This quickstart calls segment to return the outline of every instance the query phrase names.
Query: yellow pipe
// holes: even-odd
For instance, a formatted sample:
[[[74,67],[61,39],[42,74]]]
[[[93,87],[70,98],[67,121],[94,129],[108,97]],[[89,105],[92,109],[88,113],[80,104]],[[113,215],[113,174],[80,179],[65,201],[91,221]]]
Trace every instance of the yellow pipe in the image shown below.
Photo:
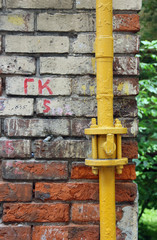
[[[97,73],[97,119],[98,124],[96,126],[96,120],[94,119],[92,120],[92,124],[90,128],[85,130],[86,134],[92,135],[92,159],[86,159],[85,161],[86,165],[92,166],[94,174],[97,174],[99,168],[99,184],[100,218],[100,240],[116,240],[116,221],[115,198],[115,166],[117,169],[117,171],[120,175],[124,164],[127,164],[127,158],[122,158],[121,145],[121,134],[127,133],[127,129],[124,129],[118,119],[116,119],[115,124],[113,126],[113,48],[112,25],[112,0],[96,0],[96,49]]]
[[[98,127],[113,127],[113,48],[112,25],[112,0],[96,0],[96,49],[97,71],[97,89]],[[115,167],[102,167],[102,165],[99,169],[99,184],[100,218],[100,240],[116,240],[116,226],[115,203]],[[114,150],[110,156],[104,150],[104,142],[106,145],[107,136],[103,135],[98,136],[98,159],[113,158],[117,157]],[[114,139],[113,142],[114,145]],[[109,145],[110,148],[110,142]]]
[[[103,240],[112,240],[116,239],[116,228],[115,223],[116,221],[115,212],[115,168],[113,167],[100,167],[99,172],[99,197],[100,205],[99,203],[100,209],[100,239]]]

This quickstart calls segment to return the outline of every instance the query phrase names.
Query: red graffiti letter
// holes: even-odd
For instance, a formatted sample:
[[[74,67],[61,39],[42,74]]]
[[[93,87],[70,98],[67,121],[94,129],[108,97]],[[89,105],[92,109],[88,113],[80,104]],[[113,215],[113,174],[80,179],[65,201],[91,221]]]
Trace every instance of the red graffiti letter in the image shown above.
[[[47,113],[50,111],[50,107],[46,105],[51,103],[50,100],[44,100],[44,104],[45,110],[42,112]]]
[[[50,81],[51,80],[47,80],[42,86],[42,81],[40,80],[38,80],[38,84],[39,94],[42,94],[42,91],[45,87],[49,93],[50,94],[52,95],[53,93],[49,87],[48,85]]]
[[[27,94],[27,90],[28,86],[27,83],[30,82],[34,82],[34,79],[25,79],[24,82],[24,93]]]
[[[14,151],[14,149],[12,141],[7,140],[4,144],[3,149],[6,153],[8,156],[12,154]]]

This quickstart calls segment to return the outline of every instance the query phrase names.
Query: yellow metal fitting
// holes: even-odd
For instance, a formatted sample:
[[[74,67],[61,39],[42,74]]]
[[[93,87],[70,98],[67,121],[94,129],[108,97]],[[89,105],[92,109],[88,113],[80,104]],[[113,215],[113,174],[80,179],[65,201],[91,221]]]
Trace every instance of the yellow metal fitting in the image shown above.
[[[119,165],[121,166],[117,166],[116,169],[117,174],[122,174],[123,165]]]
[[[105,145],[103,146],[104,148],[104,152],[105,150],[106,154],[110,156],[111,154],[112,156],[116,148],[116,146],[114,142],[114,135],[112,134],[107,134],[106,142],[102,145]]]
[[[121,121],[119,119],[115,119],[115,125],[113,125],[117,128],[118,127],[122,127]]]
[[[94,175],[98,175],[98,167],[92,167],[92,172]]]

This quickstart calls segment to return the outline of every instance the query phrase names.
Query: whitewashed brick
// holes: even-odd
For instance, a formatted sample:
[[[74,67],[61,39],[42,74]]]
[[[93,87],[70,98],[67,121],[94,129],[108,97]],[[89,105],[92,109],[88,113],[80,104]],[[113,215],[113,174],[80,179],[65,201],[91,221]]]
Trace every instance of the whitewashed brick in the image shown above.
[[[132,1],[128,0],[113,0],[113,9],[116,10],[140,10],[142,6],[142,0],[130,0]]]
[[[113,0],[113,9],[116,10],[140,10],[142,5],[142,0],[131,0],[133,1],[125,0]],[[79,9],[95,9],[96,7],[96,1],[94,0],[85,0],[87,1],[81,0],[76,0],[76,8]]]
[[[0,16],[0,31],[17,31],[32,32],[34,29],[34,14],[29,12],[19,11],[13,11],[13,12],[5,14],[1,13]]]
[[[42,74],[46,73],[61,74],[81,74],[79,75],[88,74],[95,74],[95,61],[96,60],[91,57],[73,57],[71,56],[67,58],[65,57],[41,57],[40,64],[40,73]],[[139,71],[138,70],[138,58],[132,57],[115,57],[114,60],[114,67],[113,67],[115,76],[116,75],[138,75]]]
[[[0,98],[0,115],[3,116],[7,115],[10,116],[18,115],[25,116],[29,116],[33,115],[33,106],[34,100],[30,98]]]
[[[7,118],[9,119],[5,119],[4,126],[4,130],[6,135],[9,136],[15,136],[34,137],[42,137],[50,135],[61,135],[65,136],[69,135],[70,131],[69,133],[70,129],[69,120],[65,119],[18,119],[13,119]]]
[[[52,99],[37,99],[37,106],[36,108],[37,114],[41,115],[39,114],[50,116],[86,116],[90,117],[96,114],[96,102],[95,98],[93,99],[86,98],[82,99],[74,98],[54,98]]]
[[[52,15],[50,14],[44,13],[40,13],[37,18],[37,30],[40,31],[56,31],[61,32],[76,31],[80,32],[87,31],[94,31],[95,27],[95,23],[94,19],[95,19],[93,15],[88,13],[69,14],[57,13]]]
[[[96,97],[80,97],[82,98],[76,97],[71,98],[57,97],[59,98],[47,99],[41,98],[37,99],[36,107],[36,111],[38,115],[47,116],[75,116],[79,117],[83,116],[90,117],[96,117],[97,107]],[[128,117],[133,117],[137,116],[137,112],[136,101],[133,99],[122,99],[115,99],[114,102],[114,113],[115,117],[121,117],[119,116]]]
[[[10,8],[25,8],[40,9],[50,9],[48,8],[57,9],[71,9],[72,7],[73,1],[71,0],[39,0],[34,1],[30,0],[7,0],[7,7]]]
[[[40,60],[40,72],[41,74],[45,73],[62,74],[93,74],[94,72],[92,65],[92,58],[90,57],[75,57],[69,56],[68,58],[64,57],[41,57]]]
[[[7,36],[6,37],[5,44],[5,48],[6,52],[10,52],[27,53],[65,53],[69,52],[69,39],[68,37],[56,36],[23,36],[9,35]]]
[[[130,77],[118,78],[114,77],[113,82],[113,90],[114,96],[122,96],[137,95],[139,91],[138,84],[138,78],[128,78]],[[96,95],[96,79],[92,77],[86,76],[82,77],[80,77],[76,79],[73,80],[73,87],[72,91],[74,95],[75,94],[82,96],[91,96]]]
[[[113,35],[114,41],[114,53],[137,53],[139,50],[139,46],[140,42],[139,40],[139,36],[131,35],[125,34],[127,35],[122,34],[118,34],[114,33]],[[71,51],[75,53],[90,53],[95,52],[94,50],[95,34],[93,33],[86,33],[88,34],[81,33],[83,34],[79,34],[77,38],[74,40],[72,44]]]
[[[31,156],[31,141],[29,140],[21,140],[23,139],[15,140],[3,138],[3,140],[1,137],[0,142],[0,158],[6,158],[11,159],[15,158],[19,159],[24,158],[30,158]]]
[[[0,52],[2,49],[2,37],[0,35]]]
[[[30,75],[35,73],[35,59],[30,57],[12,56],[0,56],[0,69],[1,73],[7,74],[11,74],[12,73],[25,75],[26,74]]]
[[[51,77],[37,78],[29,77],[31,78],[21,77],[7,77],[6,80],[6,93],[9,95],[25,95],[27,96],[32,95],[36,96],[38,95],[47,96],[66,95],[70,95],[71,93],[71,79],[69,78],[59,78]]]

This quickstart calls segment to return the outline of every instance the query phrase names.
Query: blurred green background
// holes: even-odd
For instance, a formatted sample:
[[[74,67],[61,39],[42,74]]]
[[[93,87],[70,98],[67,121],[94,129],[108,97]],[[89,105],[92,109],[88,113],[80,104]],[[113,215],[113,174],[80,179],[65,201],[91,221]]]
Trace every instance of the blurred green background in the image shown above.
[[[140,19],[141,29],[140,33],[141,39],[140,53],[136,56],[140,58],[140,78],[139,82],[140,92],[136,99],[137,99],[138,108],[139,128],[139,133],[137,138],[139,150],[139,154],[138,159],[133,159],[136,163],[136,170],[137,176],[136,183],[138,184],[139,194],[139,236],[138,240],[157,240],[157,0],[143,0],[143,5],[142,10],[139,15],[140,15]]]

